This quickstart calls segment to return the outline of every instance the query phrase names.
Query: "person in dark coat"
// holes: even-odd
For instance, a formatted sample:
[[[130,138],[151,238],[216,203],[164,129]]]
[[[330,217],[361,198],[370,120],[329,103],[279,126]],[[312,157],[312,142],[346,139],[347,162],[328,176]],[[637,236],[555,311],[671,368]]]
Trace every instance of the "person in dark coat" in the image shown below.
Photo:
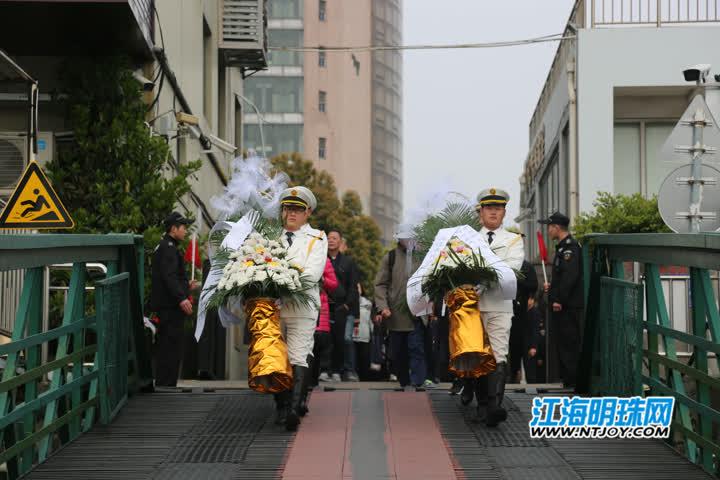
[[[526,332],[527,344],[527,350],[524,363],[527,383],[545,383],[545,328],[541,310],[538,306],[535,297],[531,296],[528,300],[527,321],[527,328]]]
[[[332,381],[338,381],[342,380],[355,382],[359,381],[356,369],[356,363],[353,338],[352,338],[355,322],[359,320],[359,292],[357,288],[359,281],[359,270],[355,262],[351,257],[340,252],[343,239],[341,232],[334,228],[329,228],[327,232],[328,248],[328,254],[340,286],[334,293],[329,295],[330,302],[331,328],[333,339],[332,368]]]
[[[190,285],[187,278],[183,256],[177,245],[184,240],[190,221],[177,212],[173,212],[164,221],[166,233],[155,250],[152,261],[151,294],[151,308],[156,311],[160,320],[157,337],[155,386],[176,387],[184,348],[184,327],[185,317],[193,314],[193,307],[189,297]]]
[[[545,285],[551,312],[550,318],[553,335],[556,340],[560,372],[565,387],[575,387],[580,352],[580,324],[584,306],[584,300],[582,266],[581,247],[568,231],[570,221],[568,217],[559,212],[555,212],[548,218],[538,222],[548,225],[548,234],[550,238],[557,241],[552,274],[551,283]]]
[[[526,355],[528,347],[528,339],[526,338],[527,324],[528,299],[536,294],[538,287],[537,276],[534,267],[528,262],[524,260],[521,269],[521,274],[518,278],[517,283],[517,291],[516,298],[513,302],[513,316],[510,337],[510,360],[511,372],[510,381],[516,383],[520,383],[521,364]]]
[[[219,321],[217,309],[213,308],[207,310],[205,327],[198,342],[198,378],[208,380],[225,379],[226,334],[226,330]],[[203,283],[209,275],[211,267],[210,259],[206,259],[203,263]]]

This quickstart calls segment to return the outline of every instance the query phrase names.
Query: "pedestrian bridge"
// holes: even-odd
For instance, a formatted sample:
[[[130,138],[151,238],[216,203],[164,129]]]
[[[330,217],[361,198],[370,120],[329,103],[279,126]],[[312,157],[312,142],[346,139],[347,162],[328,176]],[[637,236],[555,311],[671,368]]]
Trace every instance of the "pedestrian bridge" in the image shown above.
[[[273,424],[273,399],[230,384],[191,384],[176,390],[152,392],[149,347],[142,325],[143,257],[142,239],[128,235],[0,235],[0,272],[23,269],[24,277],[11,342],[0,346],[4,367],[0,390],[0,427],[3,433],[0,457],[8,478],[260,479],[265,478],[311,479],[596,478],[711,478],[717,471],[719,413],[716,402],[720,323],[712,270],[720,266],[720,235],[612,235],[592,237],[586,241],[585,266],[588,303],[579,389],[584,394],[629,396],[638,395],[674,396],[676,405],[670,440],[530,439],[528,425],[533,396],[572,393],[553,387],[510,386],[505,401],[509,420],[493,430],[473,421],[473,412],[443,390],[395,391],[390,384],[339,384],[311,393],[310,413],[295,434]],[[691,311],[683,327],[672,323],[660,277],[666,265],[682,267],[690,279]],[[49,264],[72,264],[60,325],[43,325],[44,268]],[[92,276],[86,267],[90,263],[103,263],[108,273]],[[689,349],[693,355],[688,359],[678,353]]]

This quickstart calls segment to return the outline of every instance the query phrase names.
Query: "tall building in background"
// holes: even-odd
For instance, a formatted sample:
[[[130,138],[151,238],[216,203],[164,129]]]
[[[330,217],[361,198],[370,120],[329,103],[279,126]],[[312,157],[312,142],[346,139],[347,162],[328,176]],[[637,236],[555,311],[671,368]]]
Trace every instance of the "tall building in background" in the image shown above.
[[[372,101],[372,202],[371,214],[378,223],[383,233],[384,240],[389,241],[392,237],[395,226],[400,220],[402,215],[402,176],[403,172],[402,157],[402,53],[396,50],[373,52]],[[373,0],[372,10],[373,22],[373,45],[402,45],[402,28],[401,0]]]
[[[245,80],[244,147],[264,152],[268,158],[283,153],[300,152],[320,169],[326,170],[334,176],[339,191],[355,190],[360,196],[366,211],[370,213],[382,228],[384,240],[389,241],[402,210],[401,121],[401,56],[399,52],[333,52],[320,49],[311,51],[270,51],[268,69]],[[338,2],[323,0],[272,0],[268,7],[269,45],[279,47],[322,47],[400,44],[400,2],[396,0],[358,0]]]

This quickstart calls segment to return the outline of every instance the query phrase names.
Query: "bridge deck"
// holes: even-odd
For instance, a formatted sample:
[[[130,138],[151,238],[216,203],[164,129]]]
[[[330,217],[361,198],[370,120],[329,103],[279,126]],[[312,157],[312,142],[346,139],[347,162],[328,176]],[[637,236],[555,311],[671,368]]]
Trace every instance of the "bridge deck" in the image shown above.
[[[134,396],[110,426],[99,425],[34,470],[27,478],[34,479],[267,479],[274,478],[297,479],[535,479],[699,479],[711,478],[660,441],[622,440],[551,440],[529,439],[527,424],[532,396],[524,393],[508,393],[509,420],[498,429],[489,429],[472,421],[472,412],[461,407],[457,398],[447,395],[446,391],[398,392],[387,389],[316,391],[311,398],[311,412],[296,435],[272,424],[273,405],[271,398],[240,389],[203,393],[157,393]]]

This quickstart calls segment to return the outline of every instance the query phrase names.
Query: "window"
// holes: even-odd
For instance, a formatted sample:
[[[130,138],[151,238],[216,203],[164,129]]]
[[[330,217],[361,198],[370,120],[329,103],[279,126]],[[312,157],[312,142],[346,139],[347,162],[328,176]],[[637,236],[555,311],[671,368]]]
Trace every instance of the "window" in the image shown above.
[[[327,94],[325,91],[319,91],[318,106],[319,113],[320,112],[324,113],[326,112],[326,108]]]
[[[327,17],[327,1],[325,0],[319,0],[319,6],[318,17],[320,21],[326,21]]]
[[[245,80],[245,96],[258,107],[261,112],[268,113],[303,113],[303,81],[302,77],[257,77],[253,76]]]
[[[265,143],[265,153],[268,158],[283,153],[301,152],[303,149],[302,139],[303,135],[303,129],[301,125],[266,124],[262,127]],[[262,152],[262,138],[259,125],[255,124],[245,124],[243,128],[244,138],[243,147],[247,149],[252,149],[258,152]]]
[[[629,123],[627,124],[616,124],[614,128],[614,193],[619,194],[631,195],[641,191],[640,164],[640,129],[638,124]]]
[[[212,96],[213,90],[212,85],[213,69],[212,56],[214,51],[213,46],[211,30],[204,16],[202,20],[203,24],[203,113],[208,123],[212,124],[213,105]]]
[[[303,18],[302,11],[302,0],[273,0],[269,2],[269,17],[273,19],[299,19]]]
[[[322,68],[326,68],[327,64],[326,63],[326,53],[324,49],[324,47],[319,47],[318,56],[318,66]]]
[[[318,148],[318,157],[321,159],[325,159],[326,155],[327,139],[323,137],[319,137]]]
[[[237,148],[236,152],[237,151],[242,152],[243,148],[242,144],[243,138],[243,113],[242,104],[237,97],[234,103],[235,108],[234,115],[234,143]]]
[[[677,165],[663,160],[660,155],[660,150],[674,127],[674,123],[670,122],[619,122],[614,125],[614,151],[613,166],[614,194],[626,194],[641,193],[647,197],[657,194],[664,179]]]
[[[277,30],[273,29],[268,31],[268,40],[270,45],[274,47],[302,47],[303,43],[303,30]],[[292,51],[270,50],[268,54],[268,64],[274,66],[303,66],[303,52]]]

